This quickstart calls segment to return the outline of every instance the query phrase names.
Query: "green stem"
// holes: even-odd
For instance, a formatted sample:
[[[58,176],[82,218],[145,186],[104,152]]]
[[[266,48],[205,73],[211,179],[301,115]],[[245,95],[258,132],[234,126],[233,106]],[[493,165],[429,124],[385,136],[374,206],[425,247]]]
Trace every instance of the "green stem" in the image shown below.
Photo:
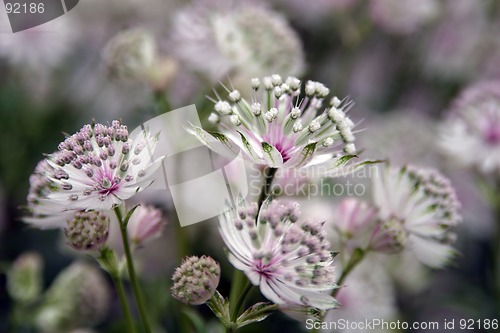
[[[247,279],[246,287],[245,285],[243,292],[240,295],[236,304],[231,310],[230,318],[231,324],[226,330],[227,333],[233,333],[237,332],[238,328],[236,324],[236,322],[244,304],[244,302],[253,286]]]
[[[120,207],[116,207],[114,210],[120,224],[120,228],[122,239],[127,265],[129,276],[140,317],[146,333],[151,333],[151,329],[148,321],[144,305],[141,292],[138,281],[131,253],[127,231],[127,224],[130,217],[130,212],[125,219],[122,218],[122,214],[120,210]]]
[[[126,320],[127,326],[127,332],[130,333],[134,333],[135,331],[135,327],[127,300],[127,299],[123,286],[121,279],[118,275],[119,274],[111,273],[110,274],[113,282],[118,294],[120,302],[121,307]]]
[[[277,168],[266,167],[263,172],[264,178],[264,183],[259,196],[258,203],[259,211],[264,201],[268,196],[275,175],[277,171]]]
[[[231,314],[231,322],[235,322],[237,319],[242,307],[243,307],[244,303],[244,301],[252,287],[251,283],[247,281],[246,285],[237,302],[235,307],[231,310],[233,310]]]
[[[232,322],[234,314],[238,312],[237,305],[239,301],[239,296],[241,295],[242,291],[245,287],[245,282],[248,283],[248,282],[244,273],[236,269],[235,268],[233,275],[232,282],[229,299],[231,317],[230,318]]]
[[[337,283],[338,288],[332,291],[331,295],[334,297],[337,295],[340,290],[340,288],[343,283],[352,270],[360,263],[365,256],[367,252],[365,249],[365,251],[361,249],[357,249],[355,250],[354,250],[351,257],[349,261],[342,273]],[[313,328],[310,333],[317,333],[320,329]],[[324,316],[319,318],[320,322],[324,320]]]
[[[105,248],[100,250],[100,256],[96,258],[99,263],[104,270],[108,272],[112,280],[118,295],[120,302],[121,308],[125,317],[127,325],[127,333],[135,333],[135,325],[133,320],[125,291],[123,285],[119,270],[117,264],[116,257],[113,251],[108,248]]]

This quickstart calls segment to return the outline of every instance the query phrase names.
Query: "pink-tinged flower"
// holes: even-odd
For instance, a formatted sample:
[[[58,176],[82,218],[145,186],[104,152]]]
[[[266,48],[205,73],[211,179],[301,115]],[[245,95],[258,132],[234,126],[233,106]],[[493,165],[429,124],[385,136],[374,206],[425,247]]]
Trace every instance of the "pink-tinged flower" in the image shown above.
[[[320,168],[324,170],[333,170],[345,164],[355,153],[353,129],[354,123],[346,116],[346,112],[352,107],[353,103],[347,99],[341,100],[334,96],[327,107],[322,104],[331,91],[319,82],[308,81],[305,86],[305,97],[300,97],[301,81],[291,76],[284,82],[280,76],[275,74],[270,77],[264,77],[262,83],[258,78],[251,79],[251,85],[255,91],[250,100],[243,99],[238,90],[229,91],[229,101],[218,98],[215,105],[215,112],[208,119],[217,124],[221,133],[209,133],[198,127],[192,127],[191,132],[203,143],[214,150],[212,142],[217,139],[234,154],[241,152],[244,158],[256,164],[276,168],[299,168],[303,167]]]
[[[448,117],[442,125],[440,145],[443,151],[464,167],[473,167],[485,174],[491,174],[500,175],[500,81],[490,81],[476,84],[466,89],[453,104]]]
[[[55,211],[53,206],[44,199],[48,195],[57,187],[51,179],[51,178],[55,176],[54,169],[45,158],[36,165],[34,172],[29,178],[30,186],[27,198],[27,209],[31,215],[23,218],[24,222],[29,223],[36,227],[41,229],[58,228],[63,228],[66,222],[65,217],[71,218],[72,212],[60,212],[59,208]]]
[[[377,221],[377,209],[368,203],[354,198],[345,198],[337,207],[331,221],[333,223],[332,227],[336,232],[338,239],[343,245],[344,250],[352,251],[358,248],[365,249],[369,240],[369,234],[374,227]]]
[[[130,239],[133,243],[140,244],[144,243],[146,241],[154,239],[161,235],[166,225],[166,221],[163,216],[161,210],[152,206],[140,205],[133,213],[127,225],[128,234]]]
[[[230,75],[233,81],[242,82],[255,76],[260,76],[272,73],[300,75],[304,66],[304,55],[299,37],[289,25],[285,18],[278,13],[266,7],[263,2],[255,1],[207,0],[193,3],[176,15],[172,34],[175,45],[175,51],[179,58],[191,68],[201,72],[213,79],[219,79],[226,75]]]
[[[374,180],[373,200],[378,210],[378,222],[373,230],[370,247],[374,250],[392,253],[397,252],[405,248],[410,248],[422,262],[431,267],[440,267],[447,263],[453,255],[454,251],[450,244],[455,239],[451,229],[462,219],[458,211],[460,206],[453,188],[448,179],[435,170],[431,169],[421,169],[413,167],[385,167]]]
[[[315,221],[299,221],[300,211],[298,204],[275,201],[266,201],[258,213],[256,204],[247,205],[243,201],[237,209],[225,212],[219,220],[219,231],[228,250],[228,259],[236,268],[244,272],[252,284],[259,287],[263,295],[276,304],[292,304],[317,308],[323,310],[337,307],[337,301],[328,294],[335,287],[333,271],[333,257],[330,251],[330,245],[323,227],[324,223]]]
[[[151,157],[156,145],[157,138],[150,135],[147,130],[137,132],[133,137],[129,137],[128,131],[126,126],[121,125],[119,121],[113,121],[111,127],[100,124],[86,125],[77,133],[69,137],[59,145],[59,150],[46,158],[32,179],[30,194],[34,194],[33,199],[37,208],[34,212],[49,215],[68,210],[108,210],[147,187],[151,182],[150,177],[161,164],[162,158],[153,161]]]
[[[174,283],[172,287],[172,296],[181,302],[192,305],[198,305],[203,304],[211,299],[215,292],[220,280],[220,265],[210,257],[204,256],[200,257],[193,256],[191,257],[186,257],[181,266],[177,268],[172,278]]]
[[[370,3],[370,13],[374,22],[389,33],[405,35],[413,33],[430,21],[438,16],[440,12],[440,3],[436,0],[421,0],[416,2],[411,0],[372,0]]]

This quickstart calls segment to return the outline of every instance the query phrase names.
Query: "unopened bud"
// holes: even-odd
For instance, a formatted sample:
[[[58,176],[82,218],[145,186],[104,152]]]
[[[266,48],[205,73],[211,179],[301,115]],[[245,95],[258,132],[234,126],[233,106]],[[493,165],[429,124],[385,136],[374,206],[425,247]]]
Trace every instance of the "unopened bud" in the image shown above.
[[[43,278],[43,259],[39,254],[31,252],[23,254],[16,259],[7,274],[7,290],[11,298],[17,302],[22,303],[33,303],[40,295],[42,290]]]
[[[174,283],[172,289],[171,289],[173,297],[186,304],[195,305],[199,305],[204,303],[211,299],[215,292],[220,280],[220,267],[218,263],[210,257],[204,256],[200,257],[192,256],[185,259],[181,266],[177,268],[172,278]]]
[[[161,210],[152,206],[140,205],[142,206],[137,207],[130,219],[127,225],[128,234],[131,241],[136,244],[141,244],[149,240],[155,239],[161,235],[166,225],[166,221],[163,217]]]
[[[104,213],[100,211],[77,211],[74,215],[72,219],[67,221],[67,226],[64,231],[69,245],[75,249],[80,251],[91,250],[98,250],[103,247],[107,240],[109,235],[109,226],[110,218]]]

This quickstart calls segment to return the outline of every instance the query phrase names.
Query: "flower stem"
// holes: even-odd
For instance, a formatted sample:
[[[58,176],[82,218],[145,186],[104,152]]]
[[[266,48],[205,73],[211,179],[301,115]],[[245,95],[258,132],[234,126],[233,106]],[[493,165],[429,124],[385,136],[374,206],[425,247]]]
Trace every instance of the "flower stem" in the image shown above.
[[[121,279],[118,274],[114,273],[110,273],[110,275],[117,291],[119,298],[121,307],[125,317],[127,325],[127,332],[130,333],[134,333],[135,331],[135,326],[133,322],[132,317],[126,296]]]
[[[351,257],[350,258],[337,283],[338,288],[334,289],[331,294],[334,298],[337,295],[340,290],[340,287],[343,283],[352,270],[362,261],[365,256],[367,252],[367,251],[358,248],[358,249],[354,250]],[[313,328],[310,333],[316,333],[319,331],[319,327],[317,328]],[[321,322],[324,320],[324,316],[319,318]]]
[[[128,220],[131,216],[130,211],[127,215],[125,219],[123,219],[120,207],[116,207],[114,210],[120,224],[120,228],[122,239],[127,265],[129,276],[140,317],[146,333],[151,333],[151,329],[148,321],[137,276],[135,270],[130,248],[128,236],[127,231],[127,226]]]
[[[252,287],[252,285],[248,280],[246,284],[246,285],[238,300],[238,301],[231,314],[231,321],[234,322],[238,319],[238,315],[241,311],[242,306],[244,305],[244,301]]]
[[[277,171],[277,168],[266,167],[263,172],[264,178],[264,183],[262,188],[260,194],[258,201],[258,205],[259,211],[264,201],[268,196],[270,192],[271,186],[275,175]]]
[[[239,303],[239,298],[245,285],[246,280],[246,276],[239,270],[235,269],[233,275],[232,283],[230,292],[229,301],[231,314],[230,318],[232,322],[234,316],[236,316],[238,311],[237,306],[238,301]]]
[[[124,290],[123,283],[118,269],[115,255],[113,251],[108,248],[105,248],[100,250],[100,256],[96,258],[99,263],[104,270],[108,272],[112,280],[118,295],[120,302],[121,308],[125,317],[127,325],[127,333],[135,333],[135,325],[131,313],[126,294]]]

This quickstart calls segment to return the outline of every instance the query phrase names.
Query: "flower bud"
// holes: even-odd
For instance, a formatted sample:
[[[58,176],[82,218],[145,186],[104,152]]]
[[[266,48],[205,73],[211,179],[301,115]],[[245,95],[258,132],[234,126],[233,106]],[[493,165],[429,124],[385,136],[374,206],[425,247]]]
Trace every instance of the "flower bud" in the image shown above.
[[[75,249],[80,251],[91,250],[98,250],[103,247],[107,240],[109,235],[109,225],[110,219],[106,214],[101,211],[93,211],[76,211],[72,219],[67,220],[67,226],[64,231],[69,245]]]
[[[163,217],[161,210],[152,206],[142,205],[136,208],[129,221],[127,227],[128,234],[131,241],[136,244],[141,244],[149,240],[159,237],[163,231],[166,225],[166,221]]]
[[[181,266],[177,268],[172,278],[174,284],[171,290],[174,298],[186,304],[195,305],[199,305],[204,303],[211,299],[215,292],[220,280],[220,267],[218,263],[210,257],[204,256],[200,257],[192,256],[185,259]]]
[[[35,324],[38,329],[43,332],[67,332],[80,327],[90,327],[100,322],[106,315],[108,311],[110,303],[110,291],[108,283],[99,269],[94,266],[84,263],[78,262],[72,264],[58,275],[47,292],[39,310],[35,318]]]
[[[390,254],[397,253],[401,251],[406,247],[407,243],[407,233],[402,222],[395,218],[391,218],[384,221],[380,221],[373,229],[370,241],[370,248],[376,251]]]
[[[43,281],[43,259],[39,254],[31,252],[23,254],[17,258],[10,269],[7,274],[7,290],[11,298],[15,301],[21,303],[32,303],[37,300],[41,293]]]

